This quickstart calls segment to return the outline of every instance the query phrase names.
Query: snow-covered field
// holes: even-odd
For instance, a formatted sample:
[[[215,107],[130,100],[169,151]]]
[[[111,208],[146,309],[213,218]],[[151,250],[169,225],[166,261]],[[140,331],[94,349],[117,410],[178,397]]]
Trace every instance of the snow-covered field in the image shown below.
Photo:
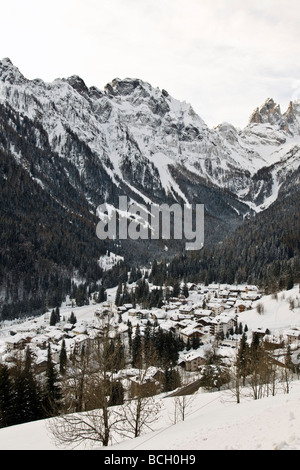
[[[120,442],[115,440],[111,443],[110,450],[181,450],[300,450],[300,381],[292,381],[290,393],[286,394],[279,386],[275,396],[257,400],[245,395],[242,399],[240,405],[236,403],[232,394],[226,390],[218,392],[206,393],[200,390],[194,395],[190,399],[185,420],[174,424],[175,398],[160,396],[156,398],[162,404],[158,422],[155,425],[155,429],[135,439]],[[291,328],[300,327],[300,307],[290,309],[290,297],[297,301],[300,296],[298,286],[290,291],[277,294],[277,299],[272,296],[265,296],[260,301],[264,306],[264,314],[259,314],[255,308],[241,314],[240,319],[249,329],[268,328],[272,334],[278,335]],[[48,420],[44,420],[16,426],[0,430],[0,450],[53,450],[58,449],[49,430]],[[92,309],[85,307],[82,311],[82,318],[90,316]],[[76,315],[80,316],[80,309],[76,310]]]
[[[161,399],[163,405],[160,420],[156,425],[157,431],[147,433],[140,437],[101,449],[114,451],[143,450],[300,450],[300,381],[294,381],[290,393],[286,394],[279,392],[276,396],[255,400],[246,397],[240,404],[236,404],[228,392],[200,393],[193,396],[192,401],[187,411],[186,419],[176,424],[171,424],[174,413],[174,398]],[[58,450],[45,420],[20,425],[0,430],[0,450]]]

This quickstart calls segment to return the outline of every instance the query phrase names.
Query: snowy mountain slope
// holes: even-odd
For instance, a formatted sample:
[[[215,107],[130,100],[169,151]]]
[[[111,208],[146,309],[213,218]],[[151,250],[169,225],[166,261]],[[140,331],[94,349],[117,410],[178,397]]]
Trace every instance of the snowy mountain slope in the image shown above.
[[[208,241],[218,241],[241,222],[249,209],[248,205],[242,204],[235,195],[225,192],[191,164],[188,175],[186,159],[193,161],[200,152],[207,161],[204,166],[208,167],[213,164],[204,156],[210,147],[215,153],[215,144],[207,127],[188,105],[171,98],[165,91],[161,91],[140,80],[115,80],[101,91],[94,87],[87,88],[82,79],[76,76],[47,83],[39,79],[27,80],[8,58],[0,61],[0,106],[2,116],[0,148],[19,164],[44,191],[66,209],[81,215],[80,207],[88,204],[91,214],[95,215],[97,207],[105,201],[116,207],[119,195],[127,195],[130,202],[145,203],[172,203],[176,201],[199,203],[208,203],[206,228],[213,236]],[[76,193],[76,209],[74,204],[69,196]],[[138,253],[147,252],[148,247],[142,247]],[[40,156],[41,151],[48,153],[44,158]],[[160,253],[161,249],[156,246],[155,251]]]
[[[291,390],[289,394],[281,393],[275,396],[256,400],[246,399],[237,405],[229,394],[223,392],[199,393],[194,396],[188,409],[186,419],[174,425],[170,424],[174,413],[174,399],[163,399],[163,408],[157,430],[131,440],[105,448],[95,448],[110,457],[113,452],[115,456],[121,456],[129,451],[131,456],[138,455],[138,451],[143,451],[143,458],[147,459],[148,452],[155,450],[180,452],[187,451],[189,456],[202,450],[300,450],[299,427],[300,418],[299,395],[300,381],[291,383]],[[46,420],[41,420],[4,429],[0,429],[0,450],[57,450],[62,448],[56,446]]]
[[[185,420],[172,426],[168,422],[167,415],[171,416],[174,411],[174,403],[171,399],[167,399],[165,405],[168,411],[165,411],[165,426],[156,432],[109,447],[110,452],[121,451],[157,450],[172,451],[226,450],[300,450],[300,440],[298,434],[298,427],[300,418],[299,407],[299,382],[295,382],[289,395],[283,394],[255,401],[247,399],[238,405],[234,403],[231,395],[223,392],[216,392],[209,394],[197,394],[192,401]]]

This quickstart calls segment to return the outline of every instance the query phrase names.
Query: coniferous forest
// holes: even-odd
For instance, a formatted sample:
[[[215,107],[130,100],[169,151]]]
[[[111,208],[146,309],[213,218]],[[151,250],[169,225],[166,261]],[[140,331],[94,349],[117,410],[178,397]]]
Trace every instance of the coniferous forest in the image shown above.
[[[199,252],[185,254],[175,258],[169,263],[161,264],[156,275],[156,281],[167,277],[185,279],[194,282],[203,282],[207,284],[214,282],[234,284],[241,283],[257,284],[267,292],[275,292],[282,289],[288,289],[300,280],[300,214],[299,210],[300,192],[296,191],[295,193],[278,199],[275,203],[262,213],[248,219],[221,243],[217,244],[212,247],[205,247]]]

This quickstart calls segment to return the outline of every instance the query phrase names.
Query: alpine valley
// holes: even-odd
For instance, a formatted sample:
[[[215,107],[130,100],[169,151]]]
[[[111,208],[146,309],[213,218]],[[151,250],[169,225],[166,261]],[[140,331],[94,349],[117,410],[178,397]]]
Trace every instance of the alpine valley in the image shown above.
[[[42,312],[45,305],[55,306],[77,285],[112,287],[134,270],[161,262],[160,276],[210,282],[253,282],[270,291],[300,280],[299,258],[300,244],[299,190],[300,174],[300,100],[291,102],[284,113],[271,97],[251,114],[248,125],[242,130],[224,122],[211,130],[188,103],[176,100],[164,89],[160,90],[139,79],[115,79],[101,90],[95,87],[88,88],[80,77],[61,78],[47,84],[41,79],[28,80],[7,57],[0,62],[0,209],[1,231],[0,258],[0,309],[7,313],[7,305],[11,306],[9,317],[25,312]],[[118,207],[118,197],[124,195],[137,204],[205,204],[205,246],[200,252],[185,252],[183,240],[100,240],[96,235],[97,207],[105,202],[114,207]],[[119,256],[122,261],[106,271],[98,260],[108,252]]]

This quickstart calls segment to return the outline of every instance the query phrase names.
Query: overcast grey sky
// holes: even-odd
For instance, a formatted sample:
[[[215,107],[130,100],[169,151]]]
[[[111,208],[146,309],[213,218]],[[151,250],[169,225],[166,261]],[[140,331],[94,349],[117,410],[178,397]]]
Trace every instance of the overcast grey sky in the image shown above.
[[[48,81],[77,74],[82,77],[88,86],[94,85],[101,89],[114,78],[140,78],[161,89],[166,89],[174,98],[189,102],[211,128],[224,120],[238,127],[245,127],[252,111],[269,97],[273,97],[285,112],[290,100],[300,98],[300,0],[184,0],[85,0],[11,0],[7,2],[1,0],[0,59],[8,56],[28,79],[39,78]]]

